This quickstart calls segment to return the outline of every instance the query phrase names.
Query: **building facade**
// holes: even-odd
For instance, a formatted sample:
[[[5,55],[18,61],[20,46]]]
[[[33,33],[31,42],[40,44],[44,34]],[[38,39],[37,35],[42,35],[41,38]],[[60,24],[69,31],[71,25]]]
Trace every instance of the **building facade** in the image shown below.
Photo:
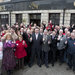
[[[41,25],[39,24],[43,22],[43,21],[47,22],[45,23],[48,24],[49,20],[52,20],[52,23],[55,25],[61,25],[59,26],[63,25],[68,26],[74,24],[75,24],[75,4],[74,0],[10,0],[12,1],[8,0],[6,1],[8,2],[4,2],[0,3],[0,25],[3,24],[7,24],[12,25],[16,22],[20,23],[19,24],[23,22],[24,23],[27,25],[32,22],[35,23],[37,23],[37,25]]]

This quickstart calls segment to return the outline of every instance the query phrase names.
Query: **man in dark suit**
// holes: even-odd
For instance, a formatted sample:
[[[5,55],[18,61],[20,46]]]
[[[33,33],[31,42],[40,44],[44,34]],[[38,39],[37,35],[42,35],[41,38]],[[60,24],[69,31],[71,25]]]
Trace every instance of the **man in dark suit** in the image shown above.
[[[30,66],[29,64],[30,68],[33,64],[33,62],[36,54],[37,57],[37,64],[40,68],[41,67],[41,63],[40,58],[41,60],[40,56],[42,45],[42,37],[39,32],[39,29],[37,27],[35,30],[35,33],[33,33],[31,39],[30,37],[30,42],[31,40],[32,44],[31,57],[30,62]]]
[[[51,45],[51,51],[52,56],[51,59],[52,57],[51,62],[53,67],[56,59],[56,57],[57,45],[57,36],[55,31],[54,30],[51,36],[51,42],[52,40]]]

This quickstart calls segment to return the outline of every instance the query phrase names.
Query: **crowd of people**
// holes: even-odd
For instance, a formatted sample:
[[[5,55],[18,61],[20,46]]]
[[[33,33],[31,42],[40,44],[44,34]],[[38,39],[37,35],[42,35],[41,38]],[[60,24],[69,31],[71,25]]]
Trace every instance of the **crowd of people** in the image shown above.
[[[72,26],[67,27],[55,25],[56,26],[52,25],[51,20],[47,26],[45,23],[42,23],[40,26],[40,28],[35,22],[34,24],[30,23],[32,24],[25,26],[22,22],[20,25],[17,23],[13,24],[15,25],[9,26],[8,24],[4,25],[3,24],[0,28],[0,42],[4,43],[3,44],[3,50],[2,67],[2,71],[1,75],[5,69],[6,70],[8,75],[11,75],[13,70],[15,69],[15,68],[19,70],[20,69],[24,69],[24,66],[29,65],[27,66],[32,67],[36,62],[39,67],[43,67],[41,66],[44,65],[47,67],[45,68],[49,68],[49,64],[51,64],[53,68],[54,65],[55,67],[55,63],[58,62],[60,66],[61,65],[64,63],[66,63],[68,65],[67,70],[73,70],[75,73],[75,27],[74,23]]]

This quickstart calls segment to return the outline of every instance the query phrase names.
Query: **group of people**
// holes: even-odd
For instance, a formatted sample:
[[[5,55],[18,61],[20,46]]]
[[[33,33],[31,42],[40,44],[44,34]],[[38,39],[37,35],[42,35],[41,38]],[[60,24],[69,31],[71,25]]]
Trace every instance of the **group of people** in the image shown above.
[[[42,23],[40,27],[39,26],[38,27],[36,23],[25,26],[22,22],[20,25],[17,23],[13,24],[15,25],[10,26],[7,24],[4,26],[3,24],[1,28],[0,26],[0,42],[4,43],[3,44],[3,50],[2,67],[2,71],[6,70],[8,75],[11,75],[14,68],[19,69],[24,69],[24,66],[27,65],[30,67],[32,67],[35,62],[37,61],[37,64],[40,68],[43,64],[44,66],[45,64],[46,68],[49,68],[49,64],[51,64],[53,67],[55,64],[55,62],[59,62],[59,65],[62,65],[63,63],[67,63],[68,67],[67,70],[68,70],[72,69],[75,73],[75,25],[73,24],[72,26],[68,27],[61,26],[55,25],[57,26],[52,25],[51,21],[47,27],[45,23]]]

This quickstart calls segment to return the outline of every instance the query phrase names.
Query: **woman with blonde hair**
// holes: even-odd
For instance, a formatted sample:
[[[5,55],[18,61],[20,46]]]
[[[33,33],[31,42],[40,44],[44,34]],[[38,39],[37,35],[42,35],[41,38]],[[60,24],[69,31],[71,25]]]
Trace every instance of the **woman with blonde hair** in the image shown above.
[[[23,39],[21,35],[19,36],[19,40],[16,41],[16,48],[15,55],[18,60],[18,65],[19,69],[24,67],[24,57],[28,56],[27,55],[27,53],[25,49],[26,47],[27,49],[27,44],[26,43]]]
[[[11,71],[13,70],[16,65],[15,56],[14,55],[14,51],[13,51],[15,46],[15,42],[12,41],[12,37],[11,34],[8,33],[5,38],[6,38],[4,43],[3,44],[3,54],[2,67],[3,70],[6,70],[8,75],[11,75]]]

